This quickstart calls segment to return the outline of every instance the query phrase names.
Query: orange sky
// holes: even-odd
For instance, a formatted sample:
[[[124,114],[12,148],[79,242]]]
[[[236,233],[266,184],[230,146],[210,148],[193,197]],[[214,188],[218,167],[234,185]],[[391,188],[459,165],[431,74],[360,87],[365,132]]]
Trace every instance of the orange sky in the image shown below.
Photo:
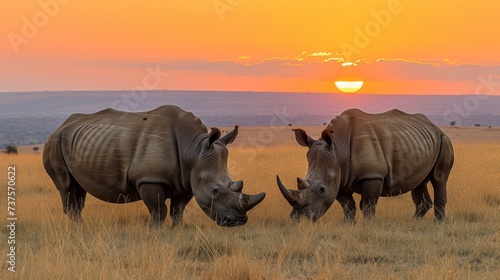
[[[41,0],[37,1],[0,1],[0,35],[0,91],[104,89],[133,89],[141,86],[150,89],[338,92],[333,82],[340,79],[360,79],[366,82],[361,92],[367,93],[422,94],[462,94],[471,93],[500,94],[500,43],[498,14],[500,2],[492,0],[477,1],[425,0],[317,0],[313,1],[257,0],[210,0],[196,1],[174,0],[117,1],[77,0]],[[341,66],[342,61],[358,61],[358,67],[350,69]],[[156,78],[145,84],[148,75]]]

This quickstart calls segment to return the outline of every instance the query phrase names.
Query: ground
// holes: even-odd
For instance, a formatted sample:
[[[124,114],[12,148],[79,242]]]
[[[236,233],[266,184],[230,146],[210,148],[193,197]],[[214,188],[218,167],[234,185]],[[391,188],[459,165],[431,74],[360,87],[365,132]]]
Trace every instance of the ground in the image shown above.
[[[500,160],[500,130],[484,128],[443,128],[453,141],[456,158],[449,182],[447,211],[448,221],[442,224],[434,224],[432,211],[420,221],[411,219],[414,209],[410,194],[380,199],[375,220],[367,221],[358,216],[356,224],[345,224],[342,220],[342,210],[336,202],[316,224],[306,221],[295,223],[289,217],[290,207],[280,193],[274,179],[278,173],[286,185],[293,187],[297,176],[304,176],[307,168],[306,149],[295,143],[292,127],[243,127],[237,139],[229,148],[229,168],[232,179],[245,181],[244,191],[252,194],[264,191],[268,194],[262,203],[249,212],[249,221],[246,225],[234,228],[220,228],[205,215],[193,200],[186,209],[184,225],[174,229],[170,228],[170,218],[160,230],[147,227],[148,213],[142,201],[124,205],[111,204],[89,197],[83,216],[83,223],[72,223],[63,213],[59,195],[43,168],[40,153],[35,154],[31,147],[19,147],[20,154],[16,156],[0,154],[0,185],[7,186],[8,166],[16,166],[16,224],[15,233],[16,273],[8,271],[7,254],[11,251],[6,237],[11,235],[5,210],[0,213],[2,239],[0,245],[2,260],[0,271],[1,279],[145,279],[162,278],[187,279],[333,279],[498,279],[500,274],[500,175],[498,164]],[[324,127],[303,127],[315,139]],[[0,195],[0,200],[6,208],[7,192],[5,188]]]

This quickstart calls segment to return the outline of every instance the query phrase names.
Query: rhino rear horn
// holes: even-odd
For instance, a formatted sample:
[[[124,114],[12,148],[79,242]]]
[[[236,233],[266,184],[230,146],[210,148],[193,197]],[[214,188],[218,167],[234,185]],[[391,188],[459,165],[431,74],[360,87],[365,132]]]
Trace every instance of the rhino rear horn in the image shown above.
[[[245,212],[250,210],[253,208],[262,201],[265,197],[265,193],[263,192],[255,195],[240,194],[239,197],[240,206],[244,209]]]
[[[299,191],[291,190],[285,187],[281,181],[278,175],[277,176],[277,182],[280,190],[282,194],[292,207],[298,207],[300,204],[300,195]]]
[[[229,189],[236,192],[240,192],[242,190],[243,186],[243,181],[241,180],[234,182],[230,185]]]
[[[299,177],[297,177],[297,185],[299,190],[304,190],[309,188],[309,184],[305,181]]]

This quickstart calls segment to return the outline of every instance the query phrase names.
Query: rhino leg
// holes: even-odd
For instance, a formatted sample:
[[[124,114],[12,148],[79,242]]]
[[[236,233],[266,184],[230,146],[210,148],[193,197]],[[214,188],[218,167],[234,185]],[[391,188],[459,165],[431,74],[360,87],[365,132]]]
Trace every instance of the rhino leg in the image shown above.
[[[160,184],[142,184],[139,188],[139,193],[141,198],[146,205],[151,216],[150,218],[151,225],[162,225],[166,217],[167,212],[167,208],[165,203],[166,197],[164,186]]]
[[[438,221],[444,221],[445,219],[445,208],[447,200],[446,183],[439,182],[432,180],[432,183],[434,191],[434,208],[435,220]]]
[[[344,221],[347,222],[353,222],[356,214],[356,207],[355,202],[352,196],[352,192],[351,194],[340,191],[338,194],[336,199],[340,203],[343,210],[344,216]]]
[[[61,199],[63,206],[63,212],[73,220],[80,221],[81,219],[81,212],[83,209],[87,192],[79,185],[70,172],[64,160],[60,146],[61,138],[56,138],[48,141],[44,149],[43,158],[43,164],[47,172],[53,181],[57,189],[60,193]]]
[[[411,195],[414,203],[416,207],[416,210],[414,214],[414,218],[417,219],[421,219],[427,212],[431,207],[432,209],[432,200],[429,194],[427,187],[427,180],[423,182],[417,187],[411,191]]]
[[[380,179],[373,179],[369,180],[365,180],[360,183],[361,199],[360,204],[360,208],[362,211],[364,217],[369,219],[375,216],[376,205],[380,196],[382,192],[383,186],[383,181]]]
[[[445,135],[441,135],[442,139],[441,148],[436,164],[434,168],[431,172],[431,178],[430,178],[434,191],[434,211],[436,221],[441,221],[445,220],[445,208],[447,201],[447,192],[446,188],[447,182],[449,175],[454,163],[454,154],[452,145],[450,139]]]
[[[81,213],[84,207],[87,192],[78,184],[73,180],[68,188],[59,189],[63,206],[63,212],[70,217],[70,220],[81,221]]]
[[[185,207],[189,202],[192,198],[194,194],[190,193],[189,194],[176,196],[171,199],[170,214],[170,215],[172,219],[172,227],[174,227],[179,224],[182,220],[183,214]]]

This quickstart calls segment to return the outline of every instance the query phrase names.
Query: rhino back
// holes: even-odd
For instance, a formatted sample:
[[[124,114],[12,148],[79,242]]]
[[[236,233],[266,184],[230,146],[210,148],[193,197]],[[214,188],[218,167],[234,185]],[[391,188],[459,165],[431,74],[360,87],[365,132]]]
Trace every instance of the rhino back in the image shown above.
[[[344,142],[348,142],[349,151],[348,156],[349,165],[348,180],[354,191],[358,192],[356,183],[366,179],[384,179],[384,185],[383,196],[396,195],[410,191],[426,179],[436,162],[440,150],[442,131],[422,114],[407,114],[398,110],[393,110],[379,114],[370,114],[357,110],[348,110],[329,124],[333,127],[340,125],[346,126],[344,130],[347,135],[343,135]]]
[[[139,199],[136,186],[142,182],[159,183],[165,184],[171,188],[179,187],[181,181],[179,167],[183,151],[179,147],[179,141],[184,141],[191,135],[191,140],[195,138],[193,134],[206,132],[204,125],[190,113],[186,112],[175,106],[163,106],[148,112],[130,113],[108,109],[89,115],[80,114],[71,116],[61,132],[61,142],[63,154],[67,166],[74,178],[86,191],[100,199],[112,202],[118,202],[122,196]],[[173,194],[179,190],[172,189]]]

